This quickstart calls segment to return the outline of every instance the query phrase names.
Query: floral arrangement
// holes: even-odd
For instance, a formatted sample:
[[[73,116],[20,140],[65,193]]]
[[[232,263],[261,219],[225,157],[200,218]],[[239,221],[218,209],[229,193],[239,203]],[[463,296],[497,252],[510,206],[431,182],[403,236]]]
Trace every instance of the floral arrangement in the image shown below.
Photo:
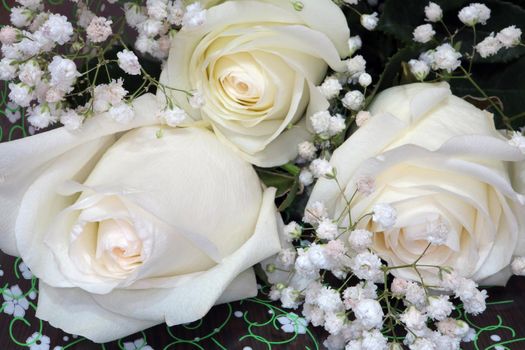
[[[492,0],[481,3],[410,0],[405,1],[307,0],[108,1],[102,9],[85,0],[72,1],[72,17],[47,9],[40,0],[18,0],[1,32],[0,79],[9,83],[9,101],[25,109],[34,136],[0,144],[0,247],[5,253],[21,257],[39,281],[38,317],[61,329],[102,343],[163,323],[177,325],[201,319],[213,305],[257,295],[255,272],[272,287],[267,297],[302,315],[309,324],[327,331],[326,348],[353,350],[440,350],[457,349],[476,335],[466,322],[452,316],[457,304],[473,316],[484,312],[487,292],[479,286],[504,285],[512,274],[525,275],[525,157],[523,81],[516,82],[525,65],[521,26],[525,21],[525,8],[507,2]]]

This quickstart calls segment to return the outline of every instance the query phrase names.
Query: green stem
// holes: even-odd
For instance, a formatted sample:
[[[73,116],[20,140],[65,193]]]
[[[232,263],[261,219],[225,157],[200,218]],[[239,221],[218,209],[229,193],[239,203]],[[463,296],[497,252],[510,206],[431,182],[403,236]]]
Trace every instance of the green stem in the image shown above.
[[[282,164],[281,169],[282,169],[294,176],[298,176],[300,173],[301,169],[297,166],[291,163],[288,163],[283,165]]]

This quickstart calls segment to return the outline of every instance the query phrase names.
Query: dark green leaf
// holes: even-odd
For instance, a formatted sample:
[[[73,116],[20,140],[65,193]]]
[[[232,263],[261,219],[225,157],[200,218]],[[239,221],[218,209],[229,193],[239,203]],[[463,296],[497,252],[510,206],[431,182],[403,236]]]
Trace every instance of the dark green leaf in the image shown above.
[[[267,169],[257,169],[257,172],[260,178],[266,186],[271,187],[275,187],[277,190],[276,197],[281,197],[287,194],[294,185],[296,181],[295,177],[289,174]]]

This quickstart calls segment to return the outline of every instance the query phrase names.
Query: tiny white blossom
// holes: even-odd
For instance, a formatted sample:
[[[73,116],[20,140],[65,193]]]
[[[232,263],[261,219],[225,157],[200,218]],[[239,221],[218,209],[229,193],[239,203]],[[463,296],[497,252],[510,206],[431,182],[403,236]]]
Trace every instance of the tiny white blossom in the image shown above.
[[[147,0],[146,3],[147,12],[150,17],[157,20],[162,20],[166,18],[168,14],[167,9],[167,0]]]
[[[333,77],[327,77],[324,81],[318,88],[321,93],[326,99],[330,99],[334,98],[340,94],[338,93],[342,90],[342,86],[339,81],[339,80]]]
[[[377,285],[373,283],[369,283],[359,282],[357,285],[346,288],[343,293],[343,301],[346,309],[353,309],[357,304],[360,300],[367,299],[377,299]]]
[[[480,42],[475,46],[476,51],[479,53],[482,58],[486,58],[493,55],[497,54],[499,50],[503,47],[503,44],[495,37],[493,33],[490,34],[490,35],[486,37]]]
[[[313,224],[318,224],[318,222],[324,218],[328,217],[328,213],[326,208],[324,204],[322,202],[316,201],[306,208],[304,214],[303,221],[310,224],[315,225]]]
[[[395,209],[390,205],[386,203],[379,203],[374,205],[372,209],[373,213],[372,220],[380,224],[383,229],[388,229],[392,227],[395,223],[397,219],[397,213]]]
[[[452,318],[447,318],[443,320],[436,323],[437,328],[440,333],[447,336],[454,338],[461,338],[468,334],[470,328],[467,323],[461,320],[457,320]]]
[[[362,336],[361,343],[361,350],[387,350],[388,345],[387,344],[387,339],[378,329],[374,329],[369,331],[364,331]],[[394,350],[393,348],[388,350]]]
[[[170,1],[168,5],[168,12],[167,19],[169,23],[177,26],[181,26],[183,21],[185,11],[183,7],[183,4],[181,0],[176,0],[174,1]]]
[[[331,240],[335,239],[338,235],[339,233],[337,224],[332,221],[332,220],[325,218],[320,221],[318,226],[316,230],[316,234],[318,238],[326,240]]]
[[[520,276],[525,276],[525,257],[523,256],[517,256],[519,257],[515,257],[511,264],[511,267],[513,274]]]
[[[309,169],[315,178],[328,177],[332,175],[333,175],[333,168],[327,160],[319,158],[312,160]]]
[[[130,123],[131,121],[134,117],[134,111],[131,105],[130,105],[126,103],[120,103],[122,104],[115,105],[110,108],[108,112],[108,116],[113,120],[117,122],[117,123],[126,124]]]
[[[33,12],[30,10],[24,7],[12,7],[10,11],[10,18],[11,24],[12,24],[16,27],[21,28],[26,27],[30,24],[31,20],[33,17]]]
[[[404,296],[406,292],[406,290],[409,284],[413,283],[401,278],[395,277],[392,282],[390,288],[391,291],[395,297],[399,297],[400,298]]]
[[[484,25],[490,17],[491,12],[489,8],[485,5],[480,3],[473,3],[463,8],[462,8],[458,14],[458,19],[466,25],[470,26],[474,26],[479,23]]]
[[[523,153],[525,154],[525,138],[520,132],[514,131],[509,141],[507,142],[512,146],[513,146],[517,148]]]
[[[437,22],[441,20],[443,15],[443,13],[441,7],[437,4],[433,2],[429,2],[429,4],[424,8],[426,19],[431,22]]]
[[[409,64],[409,68],[411,72],[416,78],[417,80],[422,81],[427,77],[430,71],[430,66],[425,62],[421,60],[418,60],[412,59],[407,63]]]
[[[426,327],[426,323],[427,317],[421,311],[417,310],[414,306],[409,306],[400,316],[400,321],[404,323],[406,327],[412,331],[417,331],[421,330]]]
[[[0,80],[8,81],[13,79],[16,77],[17,73],[17,65],[13,63],[16,61],[8,58],[3,58],[0,62]]]
[[[45,38],[55,42],[60,45],[64,45],[65,43],[69,42],[73,34],[73,27],[71,23],[67,20],[67,17],[61,15],[55,14],[51,14],[46,21],[39,30]]]
[[[283,307],[285,308],[296,309],[299,307],[300,303],[300,292],[291,287],[285,287],[281,292],[281,297],[280,299]]]
[[[437,47],[432,56],[433,62],[433,69],[442,69],[451,72],[460,66],[461,63],[459,59],[460,59],[462,55],[452,47],[448,42]]]
[[[358,112],[355,119],[356,125],[359,127],[363,126],[371,117],[371,112],[362,110]]]
[[[52,61],[48,67],[51,77],[50,85],[56,87],[65,92],[69,92],[73,89],[73,85],[80,74],[77,70],[75,63],[71,60],[62,58],[61,56],[54,56]]]
[[[363,73],[359,76],[358,81],[361,86],[366,88],[367,87],[372,83],[372,77],[367,73]]]
[[[304,141],[298,144],[298,153],[301,158],[305,160],[309,161],[315,158],[317,150],[317,149],[313,143],[308,141]]]
[[[3,26],[0,30],[0,42],[4,45],[10,45],[16,42],[17,38],[18,35],[20,31],[17,29],[11,26],[5,25],[7,26]]]
[[[130,26],[134,28],[138,28],[143,22],[147,20],[147,15],[145,14],[145,10],[142,8],[137,4],[129,2],[124,3],[124,8],[126,21]]]
[[[344,131],[346,127],[345,120],[340,114],[336,114],[335,116],[331,116],[329,120],[328,133],[329,136],[334,136],[339,134],[343,131]]]
[[[447,242],[448,236],[450,229],[447,223],[440,217],[435,220],[431,220],[427,221],[426,227],[427,233],[427,241],[432,244],[437,245],[443,245]]]
[[[360,20],[361,25],[366,29],[370,31],[373,31],[376,27],[378,23],[379,19],[378,18],[378,14],[375,12],[371,14],[365,14],[361,15]]]
[[[426,43],[430,41],[433,37],[435,34],[435,32],[431,24],[424,24],[415,28],[413,32],[413,40],[420,43]]]
[[[485,311],[486,307],[486,301],[485,301],[488,296],[486,290],[482,290],[474,289],[473,294],[468,297],[459,298],[463,301],[464,311],[470,314],[475,315],[480,314]]]
[[[95,87],[94,94],[93,99],[94,97],[93,107],[94,111],[99,113],[104,112],[111,108],[113,106],[121,105],[123,99],[126,95],[129,92],[123,88],[123,80],[119,79],[118,81],[113,80],[108,84],[101,84]]]
[[[311,116],[310,117],[310,121],[314,132],[322,137],[327,136],[328,130],[330,124],[330,120],[331,116],[329,112],[325,110],[326,111],[320,111],[315,113]]]
[[[449,300],[449,295],[441,295],[439,296],[430,296],[428,299],[428,305],[426,308],[426,312],[430,318],[439,321],[443,320],[451,314],[454,309],[454,305]]]
[[[367,176],[360,176],[356,181],[356,188],[357,192],[365,196],[367,196],[371,194],[375,191],[375,180],[373,177]]]
[[[189,102],[192,108],[199,109],[205,106],[205,100],[203,95],[201,92],[197,91],[196,93],[195,91],[189,99]]]
[[[304,186],[308,186],[312,184],[314,180],[313,174],[307,169],[305,168],[303,168],[300,173],[299,175],[299,179],[300,183]]]
[[[139,32],[149,38],[152,38],[160,34],[166,28],[163,26],[163,22],[150,18],[140,24],[139,27]]]
[[[13,102],[22,107],[29,107],[30,103],[34,98],[33,92],[30,87],[25,84],[21,83],[9,83],[9,88],[10,92],[9,95],[9,99]]]
[[[516,46],[520,43],[521,39],[522,32],[520,28],[516,28],[516,26],[512,25],[501,30],[496,36],[497,39],[502,43],[505,48],[510,48]]]
[[[200,27],[205,24],[206,20],[206,11],[198,1],[186,7],[186,12],[183,17],[182,21],[182,25],[184,29],[189,30],[195,29]]]
[[[357,55],[352,58],[345,61],[347,68],[348,73],[354,78],[358,78],[361,74],[365,72],[366,68],[366,61],[363,57],[362,55]]]
[[[362,108],[364,101],[364,96],[362,92],[357,90],[353,90],[346,93],[344,97],[341,101],[344,106],[348,109],[355,111],[357,111]]]
[[[112,34],[112,30],[111,26],[113,22],[104,17],[94,17],[86,29],[87,37],[91,42],[96,43],[104,42]]]
[[[323,286],[318,292],[316,303],[324,312],[336,312],[344,310],[343,302],[341,300],[339,292],[329,287]]]
[[[28,119],[28,123],[32,125],[36,130],[46,128],[57,121],[57,117],[53,115],[50,109],[47,105],[40,105],[29,109],[28,114],[29,115]]]
[[[356,319],[362,324],[365,329],[369,330],[373,328],[379,328],[382,326],[384,313],[380,304],[377,300],[369,299],[361,299],[353,309]]]
[[[302,234],[302,230],[301,226],[294,221],[292,221],[283,227],[283,232],[286,241],[291,242],[296,239],[300,238],[301,234]]]
[[[36,86],[40,81],[43,75],[43,73],[38,63],[34,60],[31,60],[19,66],[19,72],[18,76],[21,81],[25,84],[31,87]]]
[[[69,109],[60,116],[60,121],[64,126],[67,130],[76,130],[80,129],[83,123],[84,119],[84,117],[78,114],[75,110]]]
[[[358,50],[362,47],[362,41],[360,37],[361,36],[356,35],[349,38],[348,42],[349,52],[349,56],[351,56]]]
[[[415,306],[416,308],[421,309],[426,305],[426,296],[424,288],[418,284],[414,282],[408,281],[405,288],[404,295],[407,302]]]
[[[356,229],[349,234],[348,240],[350,247],[354,250],[358,252],[364,251],[372,245],[372,239],[373,233],[367,230],[363,229]]]
[[[285,268],[288,268],[292,266],[295,262],[295,261],[297,254],[294,248],[287,248],[289,249],[284,249],[280,251],[277,257],[277,261]]]
[[[77,19],[76,24],[82,28],[86,29],[89,25],[95,16],[95,14],[82,2],[77,5]]]
[[[121,69],[128,74],[133,75],[141,75],[141,66],[136,55],[132,51],[124,50],[117,53],[118,60],[118,64]]]
[[[189,119],[189,117],[187,113],[182,109],[175,106],[174,108],[169,108],[161,112],[160,117],[168,126],[173,127],[177,127]]]
[[[357,254],[352,260],[351,267],[353,273],[359,278],[365,280],[374,282],[379,280],[383,277],[383,273],[381,270],[382,264],[380,258],[376,254],[366,251]]]

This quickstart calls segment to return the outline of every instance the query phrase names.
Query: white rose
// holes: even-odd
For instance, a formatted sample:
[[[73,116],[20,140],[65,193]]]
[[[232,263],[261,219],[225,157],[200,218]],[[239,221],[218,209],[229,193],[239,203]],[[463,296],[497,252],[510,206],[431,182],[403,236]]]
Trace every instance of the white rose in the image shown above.
[[[171,87],[204,94],[205,105],[200,109],[191,108],[186,94],[167,89],[166,93],[171,96],[177,105],[187,111],[192,119],[207,121],[221,140],[235,149],[246,159],[256,165],[268,167],[282,164],[297,156],[297,144],[311,137],[307,131],[308,118],[303,117],[328,108],[329,103],[316,86],[323,82],[328,66],[337,71],[344,71],[345,67],[341,59],[348,51],[349,29],[342,11],[331,0],[302,0],[303,8],[298,11],[290,1],[274,0],[235,0],[221,3],[208,9],[205,24],[190,31],[183,29],[174,36],[168,61],[161,75],[161,82]],[[159,101],[165,101],[164,93],[159,90]]]
[[[352,203],[351,215],[354,220],[370,212],[377,203],[389,203],[397,211],[397,219],[393,227],[384,229],[367,216],[361,221],[359,227],[374,232],[373,249],[390,265],[411,264],[419,257],[427,245],[431,227],[447,228],[445,245],[432,245],[419,264],[453,267],[460,275],[488,284],[504,284],[510,274],[509,264],[513,255],[524,255],[525,223],[518,222],[525,217],[522,196],[514,191],[509,178],[508,167],[514,161],[523,160],[523,156],[517,147],[513,147],[494,127],[493,116],[452,95],[447,84],[428,84],[418,83],[391,88],[379,94],[369,110],[374,116],[334,152],[331,162],[348,199],[356,191],[356,181],[364,175],[374,177],[376,190],[368,196],[358,193]],[[334,180],[320,179],[313,190],[309,203],[320,201],[326,203],[329,217],[337,217],[346,205]],[[438,270],[434,268],[420,268],[428,284],[435,284]],[[397,276],[408,279],[418,279],[413,269],[394,270]]]
[[[6,253],[20,256],[40,280],[37,316],[70,333],[82,335],[97,342],[104,342],[119,338],[163,322],[172,325],[191,322],[203,317],[214,304],[256,295],[257,289],[251,266],[280,250],[273,188],[263,191],[259,180],[251,165],[240,158],[207,130],[192,128],[165,129],[162,137],[156,138],[158,127],[156,97],[147,95],[135,101],[136,118],[125,126],[100,117],[87,120],[82,129],[72,133],[62,128],[20,140],[0,145],[0,173],[4,182],[0,185],[0,248]]]

